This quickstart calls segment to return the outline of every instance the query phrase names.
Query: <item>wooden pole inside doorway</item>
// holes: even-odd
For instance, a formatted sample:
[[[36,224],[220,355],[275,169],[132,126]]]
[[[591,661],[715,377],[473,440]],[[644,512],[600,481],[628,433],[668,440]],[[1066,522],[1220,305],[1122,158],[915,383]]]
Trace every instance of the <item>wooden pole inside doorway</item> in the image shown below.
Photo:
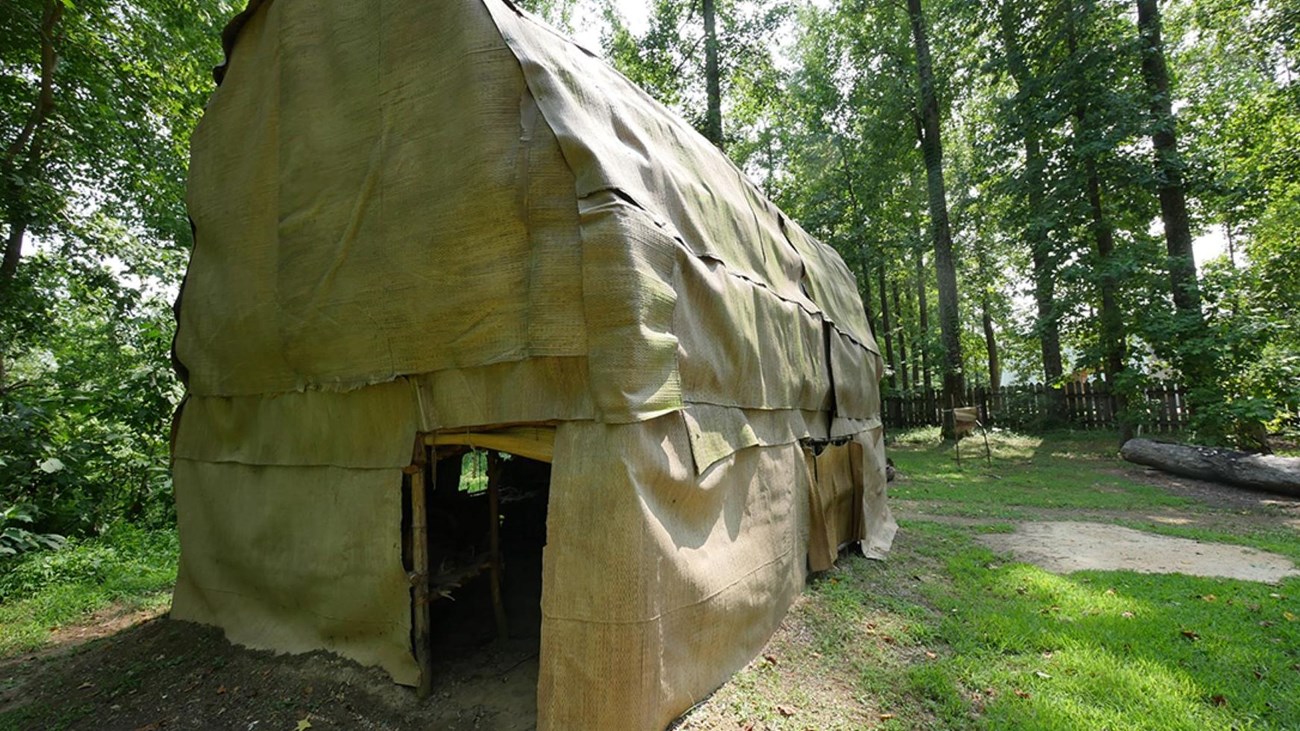
[[[415,655],[420,674],[420,678],[417,693],[420,699],[429,698],[432,690],[432,665],[430,636],[429,563],[427,514],[426,509],[427,495],[433,486],[428,483],[436,481],[436,469],[427,469],[426,448],[422,439],[417,439],[413,464],[406,469],[411,481],[410,501],[411,507],[411,544],[412,570],[410,578],[412,585],[413,629]]]

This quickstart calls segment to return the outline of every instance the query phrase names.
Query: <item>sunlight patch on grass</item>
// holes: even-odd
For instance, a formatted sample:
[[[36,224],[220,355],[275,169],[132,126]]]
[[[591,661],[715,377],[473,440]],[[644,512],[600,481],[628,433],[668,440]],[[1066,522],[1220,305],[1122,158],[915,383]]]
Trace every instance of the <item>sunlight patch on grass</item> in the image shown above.
[[[1261,729],[1300,727],[1300,673],[1294,666],[1300,659],[1300,623],[1287,620],[1290,596],[1300,589],[1300,581],[1293,580],[1277,587],[1251,582],[1126,572],[1083,572],[1061,577],[1025,564],[1004,563],[991,553],[974,546],[948,561],[955,582],[928,586],[927,595],[945,615],[937,635],[956,650],[948,669],[968,692],[993,688],[996,693],[979,701],[993,728],[1080,729],[1088,728],[1165,729],[1229,728],[1245,719],[1259,720]]]
[[[982,460],[968,460],[958,467],[953,457],[951,445],[922,441],[905,432],[888,451],[902,477],[890,490],[894,498],[961,504],[961,513],[1016,518],[1024,517],[1017,507],[1065,509],[1131,510],[1188,505],[1190,501],[1106,470],[1113,464],[1113,457],[1107,458],[1105,450],[1112,437],[1107,434],[1068,434],[1052,440],[1001,433],[990,437],[997,446],[991,467]]]

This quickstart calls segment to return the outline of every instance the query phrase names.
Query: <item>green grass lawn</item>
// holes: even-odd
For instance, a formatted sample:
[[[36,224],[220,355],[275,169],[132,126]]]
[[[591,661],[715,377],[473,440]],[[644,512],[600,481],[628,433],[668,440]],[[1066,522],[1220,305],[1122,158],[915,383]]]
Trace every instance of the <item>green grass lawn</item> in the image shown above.
[[[1100,510],[1137,510],[1163,506],[1188,507],[1190,502],[1149,485],[1138,484],[1118,473],[1116,456],[1119,449],[1112,434],[1058,432],[1045,437],[1032,437],[1003,432],[990,433],[992,465],[986,464],[982,439],[975,437],[962,441],[962,464],[956,464],[953,446],[938,441],[938,428],[905,432],[888,452],[905,479],[890,492],[893,498],[942,502],[933,512],[1018,518],[1026,516],[1028,508],[1058,508]]]
[[[1155,508],[1214,519],[1218,510],[1144,483],[1115,458],[1114,435],[1059,433],[1040,438],[994,434],[994,462],[987,468],[972,441],[964,442],[961,468],[933,430],[904,434],[889,450],[903,478],[892,490],[902,524],[893,553],[885,563],[849,557],[814,582],[766,653],[688,718],[682,728],[826,729],[1152,729],[1300,729],[1300,578],[1273,585],[1243,581],[1093,570],[1060,576],[995,553],[976,541],[979,533],[1010,530],[1013,519],[1099,519],[1203,540],[1233,542],[1300,557],[1300,532],[1266,515],[1254,523],[1236,511],[1225,511],[1241,525],[1232,533],[1151,522],[1148,514]]]
[[[114,606],[124,611],[165,606],[170,602],[170,590],[175,581],[179,547],[175,530],[147,531],[120,525],[98,538],[70,542],[58,552],[41,551],[7,560],[0,568],[0,658],[39,648],[48,642],[52,633],[61,626],[82,620],[95,611]]]

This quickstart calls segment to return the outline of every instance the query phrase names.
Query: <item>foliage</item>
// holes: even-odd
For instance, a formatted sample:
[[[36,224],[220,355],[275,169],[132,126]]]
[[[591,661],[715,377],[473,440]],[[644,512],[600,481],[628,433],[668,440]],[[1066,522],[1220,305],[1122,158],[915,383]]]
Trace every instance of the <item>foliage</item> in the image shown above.
[[[723,99],[724,136],[727,148],[742,166],[752,159],[760,162],[770,143],[771,120],[767,118],[767,109],[779,89],[779,75],[770,41],[789,16],[791,7],[786,0],[721,0],[716,3],[718,20],[719,78]],[[687,0],[654,0],[649,28],[639,37],[628,28],[612,2],[605,5],[606,30],[601,42],[611,64],[654,97],[679,113],[698,130],[704,133],[706,112],[704,31],[700,3]]]
[[[153,606],[166,602],[166,592],[175,581],[179,546],[173,529],[150,531],[118,524],[101,536],[87,539],[72,538],[60,550],[32,552],[16,558],[0,558],[0,657],[37,648],[45,643],[54,628],[116,603],[126,609]]]
[[[37,254],[18,276],[28,312],[40,312],[41,327],[13,333],[9,342],[16,346],[9,359],[11,382],[4,391],[0,415],[0,504],[25,503],[37,508],[42,528],[67,535],[83,535],[100,531],[116,520],[125,519],[154,526],[169,523],[172,509],[167,458],[168,425],[179,392],[170,367],[170,310],[165,304],[119,282],[108,269],[87,264],[83,269],[51,254]]]
[[[119,518],[160,525],[169,519],[171,505],[166,456],[167,424],[179,394],[169,363],[171,319],[166,302],[175,295],[190,242],[183,191],[188,139],[212,85],[210,69],[221,58],[217,30],[234,9],[228,0],[193,0],[158,2],[19,0],[0,8],[0,230],[6,243],[6,266],[0,273],[0,504],[29,504],[37,511],[36,528],[71,535],[97,533]]]
[[[0,561],[6,556],[13,556],[30,551],[42,549],[57,549],[64,545],[64,537],[54,534],[35,533],[22,526],[33,524],[35,512],[29,505],[11,505],[0,510]]]

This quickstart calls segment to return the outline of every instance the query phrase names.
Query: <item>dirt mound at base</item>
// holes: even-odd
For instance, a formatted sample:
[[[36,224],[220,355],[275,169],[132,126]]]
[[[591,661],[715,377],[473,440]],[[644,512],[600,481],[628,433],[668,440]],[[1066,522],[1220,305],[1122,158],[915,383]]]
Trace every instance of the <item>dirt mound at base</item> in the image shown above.
[[[1119,526],[1085,522],[1030,522],[1018,524],[1015,533],[980,536],[980,541],[997,551],[1009,552],[1019,559],[1056,573],[1066,573],[1082,570],[1126,570],[1149,573],[1175,573],[1275,583],[1287,577],[1300,575],[1292,561],[1280,555],[1228,544],[1212,543],[1148,533]]]

